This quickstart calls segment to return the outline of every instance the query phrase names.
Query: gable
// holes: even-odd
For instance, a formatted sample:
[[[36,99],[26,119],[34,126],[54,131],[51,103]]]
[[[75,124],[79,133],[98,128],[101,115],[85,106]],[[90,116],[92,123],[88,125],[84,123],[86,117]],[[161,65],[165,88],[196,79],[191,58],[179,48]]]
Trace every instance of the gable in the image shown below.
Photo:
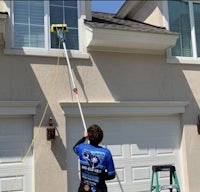
[[[126,1],[123,7],[118,11],[117,16],[117,17],[122,18],[132,19],[136,20],[153,25],[160,26],[164,26],[162,17],[163,17],[162,9],[163,3],[162,1]]]

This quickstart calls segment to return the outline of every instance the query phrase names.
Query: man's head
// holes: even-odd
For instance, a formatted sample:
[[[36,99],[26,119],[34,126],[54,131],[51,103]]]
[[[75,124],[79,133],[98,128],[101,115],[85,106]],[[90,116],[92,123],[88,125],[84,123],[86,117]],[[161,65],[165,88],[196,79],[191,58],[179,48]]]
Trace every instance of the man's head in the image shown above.
[[[89,141],[90,141],[90,144],[95,145],[97,145],[102,141],[103,137],[103,133],[102,129],[97,125],[95,124],[93,125],[92,125],[87,129]]]

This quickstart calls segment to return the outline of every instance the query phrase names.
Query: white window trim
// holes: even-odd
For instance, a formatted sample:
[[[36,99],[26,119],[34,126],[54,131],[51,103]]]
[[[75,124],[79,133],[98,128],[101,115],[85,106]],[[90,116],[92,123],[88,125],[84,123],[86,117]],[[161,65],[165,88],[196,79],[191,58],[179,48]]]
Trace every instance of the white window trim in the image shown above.
[[[187,2],[189,3],[189,10],[190,20],[191,34],[192,46],[193,58],[198,58],[197,56],[196,41],[195,29],[194,25],[195,27],[194,20],[194,16],[193,7],[191,2]]]
[[[35,56],[54,57],[58,57],[58,52],[59,52],[60,56],[61,57],[65,58],[65,55],[64,50],[61,49],[58,51],[58,49],[51,49],[50,46],[50,34],[48,29],[50,29],[49,22],[49,14],[45,14],[50,12],[49,11],[49,7],[48,5],[44,7],[45,15],[45,27],[46,25],[45,29],[45,47],[43,48],[31,48],[27,47],[21,48],[14,48],[13,41],[14,38],[13,33],[13,21],[14,17],[13,12],[13,1],[10,2],[11,17],[11,21],[10,28],[12,32],[10,35],[11,35],[11,39],[7,45],[4,50],[4,54],[7,55],[22,55]],[[81,12],[85,11],[85,6],[82,5],[81,1],[78,1],[78,24],[79,44],[79,50],[67,50],[67,52],[69,56],[69,58],[74,58],[89,59],[89,55],[85,46],[85,42],[84,37],[83,39],[85,33],[84,30],[84,23],[85,15],[81,16]]]
[[[189,10],[190,18],[191,32],[192,45],[193,57],[186,57],[176,56],[172,56],[171,51],[171,49],[167,50],[166,57],[166,62],[170,64],[189,64],[200,65],[200,57],[197,57],[196,39],[195,31],[194,26],[194,19],[193,8],[192,3],[197,2],[199,1],[194,1],[190,2],[189,0]],[[166,28],[169,30],[169,18],[168,5],[168,1],[163,1],[163,7],[162,5],[163,13],[166,16],[162,18],[164,19],[163,20]]]

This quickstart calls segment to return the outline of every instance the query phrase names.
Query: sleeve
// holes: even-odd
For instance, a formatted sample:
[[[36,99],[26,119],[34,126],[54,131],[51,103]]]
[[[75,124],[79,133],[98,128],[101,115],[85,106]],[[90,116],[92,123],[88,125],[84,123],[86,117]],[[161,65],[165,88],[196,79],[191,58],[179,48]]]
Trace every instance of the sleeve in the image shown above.
[[[78,145],[85,142],[86,138],[87,137],[83,137],[74,145],[73,149],[76,154],[78,154]]]
[[[108,152],[106,166],[107,164],[106,168],[106,171],[104,175],[104,179],[106,180],[110,180],[115,178],[116,173],[115,172],[115,168],[112,156],[109,150]]]

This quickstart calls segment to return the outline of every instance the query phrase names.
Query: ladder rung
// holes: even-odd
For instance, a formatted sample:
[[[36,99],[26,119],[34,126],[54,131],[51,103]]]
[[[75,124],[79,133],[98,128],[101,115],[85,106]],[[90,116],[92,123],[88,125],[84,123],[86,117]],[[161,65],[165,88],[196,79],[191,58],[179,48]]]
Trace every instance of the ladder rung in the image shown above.
[[[175,166],[171,165],[154,165],[156,166],[152,166],[152,170],[157,172],[160,171],[172,171],[172,172],[176,171]]]

